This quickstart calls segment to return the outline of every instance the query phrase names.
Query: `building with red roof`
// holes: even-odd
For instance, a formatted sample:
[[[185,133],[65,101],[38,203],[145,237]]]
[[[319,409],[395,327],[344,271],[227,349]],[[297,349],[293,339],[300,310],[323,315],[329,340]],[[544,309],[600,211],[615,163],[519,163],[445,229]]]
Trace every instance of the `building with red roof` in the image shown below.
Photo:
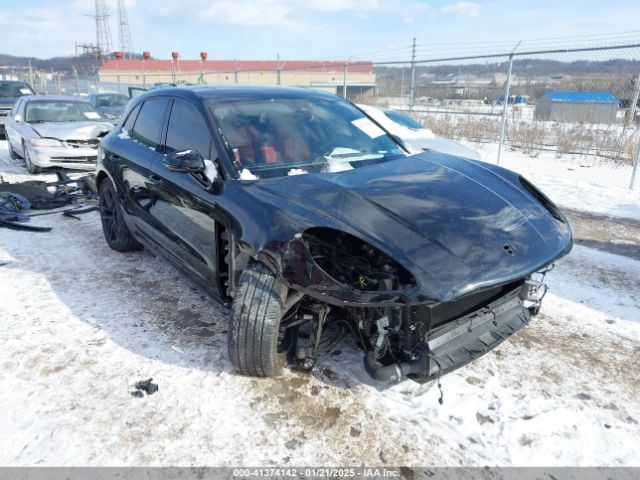
[[[249,60],[208,60],[205,51],[201,55],[201,60],[181,60],[175,51],[171,60],[151,59],[147,52],[144,59],[123,59],[120,55],[105,62],[98,72],[100,81],[123,84],[149,86],[158,83],[195,84],[234,84],[281,85],[314,88],[342,95],[346,76],[347,94],[351,96],[372,90],[377,85],[372,62],[368,61],[346,64],[339,61],[303,61]]]

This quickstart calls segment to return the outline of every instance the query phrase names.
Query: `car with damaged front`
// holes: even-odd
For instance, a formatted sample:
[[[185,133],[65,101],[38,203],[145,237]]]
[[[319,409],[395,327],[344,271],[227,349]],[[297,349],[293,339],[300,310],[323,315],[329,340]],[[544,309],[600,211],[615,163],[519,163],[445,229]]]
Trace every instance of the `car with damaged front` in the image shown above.
[[[78,97],[58,96],[26,96],[18,99],[6,120],[6,132],[9,154],[12,159],[23,158],[29,173],[38,173],[44,168],[58,167],[67,169],[91,171],[95,169],[99,139],[106,135],[114,126],[105,120],[90,103]]]
[[[348,101],[326,93],[283,87],[198,87],[153,90],[133,99],[118,126],[101,141],[96,178],[104,236],[109,246],[118,252],[146,248],[162,256],[230,309],[228,356],[238,373],[255,376],[275,376],[287,363],[310,369],[323,353],[350,335],[362,351],[366,370],[377,380],[430,380],[479,357],[528,324],[538,312],[546,289],[542,279],[554,262],[572,249],[572,231],[568,220],[549,199],[521,175],[493,165],[431,151],[412,156],[383,128]]]

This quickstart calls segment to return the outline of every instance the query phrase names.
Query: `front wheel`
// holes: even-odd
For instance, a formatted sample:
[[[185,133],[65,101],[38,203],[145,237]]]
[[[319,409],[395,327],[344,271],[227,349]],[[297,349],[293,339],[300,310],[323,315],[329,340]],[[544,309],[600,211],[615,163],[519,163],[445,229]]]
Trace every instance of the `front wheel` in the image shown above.
[[[9,155],[12,160],[15,160],[19,158],[18,154],[17,154],[13,148],[10,140],[8,136],[7,137],[7,141],[8,145]]]
[[[99,209],[103,232],[108,245],[111,249],[121,252],[136,250],[141,248],[130,232],[124,220],[122,209],[118,201],[116,191],[114,186],[110,179],[106,178],[100,183],[99,192]]]
[[[246,268],[242,273],[234,301],[228,344],[230,360],[236,370],[243,375],[263,377],[277,376],[286,364],[287,354],[280,341],[280,322],[283,315],[283,305],[287,290],[281,280],[262,263],[254,263]]]
[[[36,174],[41,172],[42,168],[34,164],[33,163],[27,146],[26,143],[23,143],[24,158],[28,172],[32,174]]]

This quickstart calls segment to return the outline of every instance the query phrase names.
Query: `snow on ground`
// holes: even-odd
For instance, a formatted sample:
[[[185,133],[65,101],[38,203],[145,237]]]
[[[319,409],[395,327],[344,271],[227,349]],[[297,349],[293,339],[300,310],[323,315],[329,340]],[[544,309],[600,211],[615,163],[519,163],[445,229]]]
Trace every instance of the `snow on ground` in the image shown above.
[[[161,259],[144,252],[119,254],[107,248],[95,211],[76,220],[56,215],[36,217],[31,223],[55,228],[47,234],[0,229],[0,385],[0,465],[392,465],[640,465],[640,374],[637,368],[640,358],[640,262],[578,245],[547,278],[550,286],[540,317],[493,352],[443,378],[444,405],[438,403],[439,391],[434,384],[373,385],[366,377],[360,353],[347,341],[321,361],[311,374],[288,371],[279,379],[252,379],[233,374],[226,353],[227,313]],[[160,386],[156,394],[140,399],[129,395],[135,381],[150,377]],[[18,166],[0,152],[0,173],[15,168],[8,178],[23,178]]]
[[[637,175],[634,191],[629,189],[632,167],[603,160],[577,155],[563,155],[558,159],[555,152],[540,152],[535,157],[516,149],[506,147],[502,150],[500,165],[504,167],[518,172],[530,180],[561,207],[602,215],[640,220],[640,171]],[[480,144],[465,142],[465,144],[478,151],[483,161],[496,164],[498,144]]]

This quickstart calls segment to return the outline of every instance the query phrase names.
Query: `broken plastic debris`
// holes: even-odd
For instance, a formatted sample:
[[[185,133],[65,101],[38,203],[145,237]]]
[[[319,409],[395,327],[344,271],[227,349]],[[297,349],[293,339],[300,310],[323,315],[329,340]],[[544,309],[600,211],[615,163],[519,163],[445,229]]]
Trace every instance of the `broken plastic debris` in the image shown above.
[[[144,391],[147,395],[151,395],[158,391],[158,385],[153,383],[152,382],[153,378],[149,378],[146,380],[139,381],[135,383],[135,391],[131,392],[131,395],[138,398],[142,397]]]

